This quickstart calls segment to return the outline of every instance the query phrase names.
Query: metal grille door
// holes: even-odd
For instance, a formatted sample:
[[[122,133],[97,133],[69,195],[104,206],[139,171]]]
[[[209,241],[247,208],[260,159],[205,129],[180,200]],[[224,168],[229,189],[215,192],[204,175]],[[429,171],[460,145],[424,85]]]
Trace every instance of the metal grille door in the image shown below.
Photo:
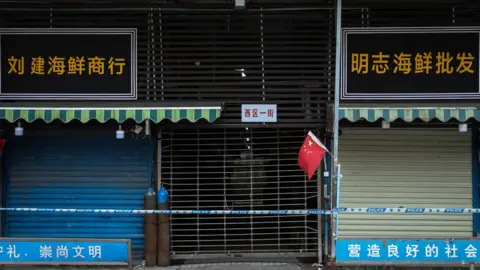
[[[6,179],[6,207],[13,207],[129,209],[144,209],[143,197],[149,186],[149,170],[152,147],[147,140],[116,140],[109,132],[76,131],[50,132],[43,130],[39,134],[30,129],[27,136],[9,138],[10,148],[7,153],[6,168],[8,175]],[[133,261],[140,261],[144,260],[144,232],[142,215],[58,213],[40,212],[6,212],[5,236],[35,238],[43,237],[62,238],[108,238],[131,239]]]
[[[250,129],[188,129],[190,130],[164,131],[162,135],[162,181],[171,194],[170,209],[213,210],[231,209],[236,210],[266,210],[315,208],[317,201],[317,180],[308,181],[304,173],[298,168],[297,161],[298,151],[305,137],[305,130],[263,129],[254,130]],[[317,247],[317,216],[238,216],[173,215],[171,222],[171,249],[175,257],[180,258],[185,254],[272,253],[288,253],[313,255]]]
[[[339,151],[342,162],[342,173],[343,177],[341,186],[340,207],[404,207],[408,208],[423,207],[450,207],[467,208],[472,207],[472,188],[471,133],[458,133],[456,128],[427,128],[402,128],[398,129],[362,128],[343,128],[343,134],[340,138]],[[394,214],[385,215],[357,213],[342,213],[339,217],[339,237],[389,237],[393,238],[405,236],[425,238],[468,237],[472,236],[472,215],[440,214],[420,214],[416,215]]]
[[[193,10],[175,11],[162,9],[157,20],[162,30],[157,38],[156,49],[160,51],[161,61],[157,68],[157,72],[161,70],[160,76],[156,75],[152,97],[164,100],[184,100],[221,101],[226,103],[221,120],[223,124],[240,125],[240,107],[242,103],[254,102],[273,103],[278,104],[278,125],[294,127],[324,126],[327,100],[333,98],[332,80],[330,66],[333,60],[330,52],[334,45],[334,40],[330,35],[330,21],[329,10],[315,9],[298,11],[288,10],[248,9],[248,11],[217,11]],[[155,60],[160,61],[160,56]]]

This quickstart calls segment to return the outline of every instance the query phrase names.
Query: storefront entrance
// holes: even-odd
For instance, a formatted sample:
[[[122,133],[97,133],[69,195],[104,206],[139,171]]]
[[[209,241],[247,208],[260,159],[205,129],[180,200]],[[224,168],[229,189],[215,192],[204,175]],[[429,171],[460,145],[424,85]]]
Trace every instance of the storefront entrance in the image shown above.
[[[306,131],[302,129],[232,128],[194,128],[162,130],[162,182],[170,192],[170,209],[187,210],[264,210],[313,209],[317,208],[317,176],[308,182],[305,174],[298,168],[297,160],[299,147],[305,138]],[[171,221],[171,249],[174,258],[185,258],[239,254],[246,256],[253,253],[264,258],[270,254],[277,258],[280,253],[294,257],[303,256],[316,256],[318,239],[317,230],[317,216],[294,215],[227,215],[223,216],[189,215],[173,215]]]
[[[151,160],[154,148],[147,139],[133,139],[116,140],[114,131],[99,132],[91,131],[66,131],[36,132],[28,130],[23,137],[12,137],[8,140],[4,157],[5,165],[6,207],[51,208],[104,209],[143,209],[143,197],[150,184]],[[64,213],[7,212],[5,218],[4,235],[8,237],[57,238],[99,238],[132,239],[133,260],[143,261],[144,228],[143,215]]]
[[[340,207],[351,207],[355,208],[370,207],[413,208],[472,208],[472,152],[470,132],[459,132],[455,124],[449,128],[429,127],[383,129],[378,127],[372,128],[342,128],[342,135],[339,141],[339,150],[342,161],[342,172],[343,176],[340,189]],[[339,217],[339,237],[422,238],[467,238],[472,236],[473,226],[471,214],[419,214],[415,215],[393,214],[342,213]]]

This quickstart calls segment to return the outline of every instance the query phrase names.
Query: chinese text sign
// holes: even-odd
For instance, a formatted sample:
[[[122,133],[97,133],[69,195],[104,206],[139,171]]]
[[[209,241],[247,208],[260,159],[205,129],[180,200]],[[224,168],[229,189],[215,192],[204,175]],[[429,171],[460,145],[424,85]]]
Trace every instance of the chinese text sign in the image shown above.
[[[460,262],[480,262],[480,256],[479,252],[480,246],[480,240],[362,240],[355,240],[351,239],[347,240],[342,239],[336,241],[337,257],[338,262],[389,262],[421,262],[426,263],[430,262],[435,263],[447,262],[451,263]]]
[[[277,104],[242,104],[242,122],[264,123],[269,122],[277,122]]]
[[[95,30],[50,29],[46,30],[36,29],[37,30],[9,31],[0,31],[1,74],[0,99],[136,99],[136,30],[130,30],[110,32]]]
[[[34,241],[28,239],[11,241],[6,238],[0,241],[0,264],[20,262],[25,263],[37,264],[41,263],[84,263],[123,264],[128,264],[130,259],[129,252],[129,245],[128,241],[119,241],[113,242],[101,241],[67,241],[47,239],[46,240],[38,239]]]
[[[471,30],[462,31],[457,29],[443,30],[431,30],[419,28],[394,29],[378,29],[374,28],[370,31],[350,29],[344,30],[344,42],[342,62],[342,100],[397,100],[420,99],[465,99],[480,98],[479,73],[479,31]]]

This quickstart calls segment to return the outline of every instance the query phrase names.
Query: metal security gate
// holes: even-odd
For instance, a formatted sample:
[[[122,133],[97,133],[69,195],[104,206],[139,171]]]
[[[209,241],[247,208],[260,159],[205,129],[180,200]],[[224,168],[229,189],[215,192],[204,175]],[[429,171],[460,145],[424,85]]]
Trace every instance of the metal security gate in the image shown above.
[[[315,209],[317,201],[317,179],[308,180],[297,164],[298,151],[305,137],[305,129],[185,129],[187,130],[167,131],[162,132],[162,180],[170,192],[170,209],[213,210],[233,209],[238,210]],[[171,222],[171,250],[175,258],[188,254],[271,253],[291,253],[297,256],[301,254],[310,256],[317,251],[317,216],[267,216],[237,215],[233,216],[173,215]]]
[[[436,208],[449,207],[468,208],[472,207],[472,188],[471,133],[459,133],[457,128],[401,128],[397,129],[365,128],[342,128],[343,133],[339,142],[339,151],[342,161],[342,173],[343,177],[340,189],[340,207],[375,207]],[[396,214],[380,215],[376,214],[342,213],[339,217],[339,237],[420,237],[439,238],[472,237],[472,215],[438,214],[426,214],[412,215]]]
[[[17,207],[103,209],[144,209],[143,197],[150,184],[149,174],[153,149],[148,140],[116,140],[110,131],[102,133],[92,131],[82,132],[59,133],[43,131],[29,137],[34,132],[30,129],[26,137],[13,137],[8,140],[5,156],[6,168],[6,207]],[[143,215],[62,213],[20,212],[7,212],[4,235],[9,237],[58,238],[102,238],[131,239],[133,261],[144,261],[143,249],[144,243]]]

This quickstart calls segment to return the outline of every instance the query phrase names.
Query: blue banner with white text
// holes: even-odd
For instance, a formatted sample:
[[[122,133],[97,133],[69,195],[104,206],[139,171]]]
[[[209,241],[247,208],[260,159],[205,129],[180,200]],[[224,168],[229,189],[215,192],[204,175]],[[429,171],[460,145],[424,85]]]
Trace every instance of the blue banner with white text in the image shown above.
[[[27,239],[23,240],[18,239],[11,241],[7,238],[0,240],[0,264],[5,263],[30,263],[34,264],[39,263],[57,263],[62,264],[77,263],[127,264],[129,261],[129,244],[127,241],[121,242],[111,242],[99,240],[85,241],[62,241],[62,239],[55,240],[49,239],[44,240],[40,239],[31,240]]]
[[[361,262],[384,263],[392,262],[393,263],[406,262],[429,263],[439,263],[443,262],[450,263],[477,263],[480,261],[478,252],[480,248],[480,240],[399,240],[391,239],[387,240],[345,239],[340,239],[336,241],[337,262]]]

